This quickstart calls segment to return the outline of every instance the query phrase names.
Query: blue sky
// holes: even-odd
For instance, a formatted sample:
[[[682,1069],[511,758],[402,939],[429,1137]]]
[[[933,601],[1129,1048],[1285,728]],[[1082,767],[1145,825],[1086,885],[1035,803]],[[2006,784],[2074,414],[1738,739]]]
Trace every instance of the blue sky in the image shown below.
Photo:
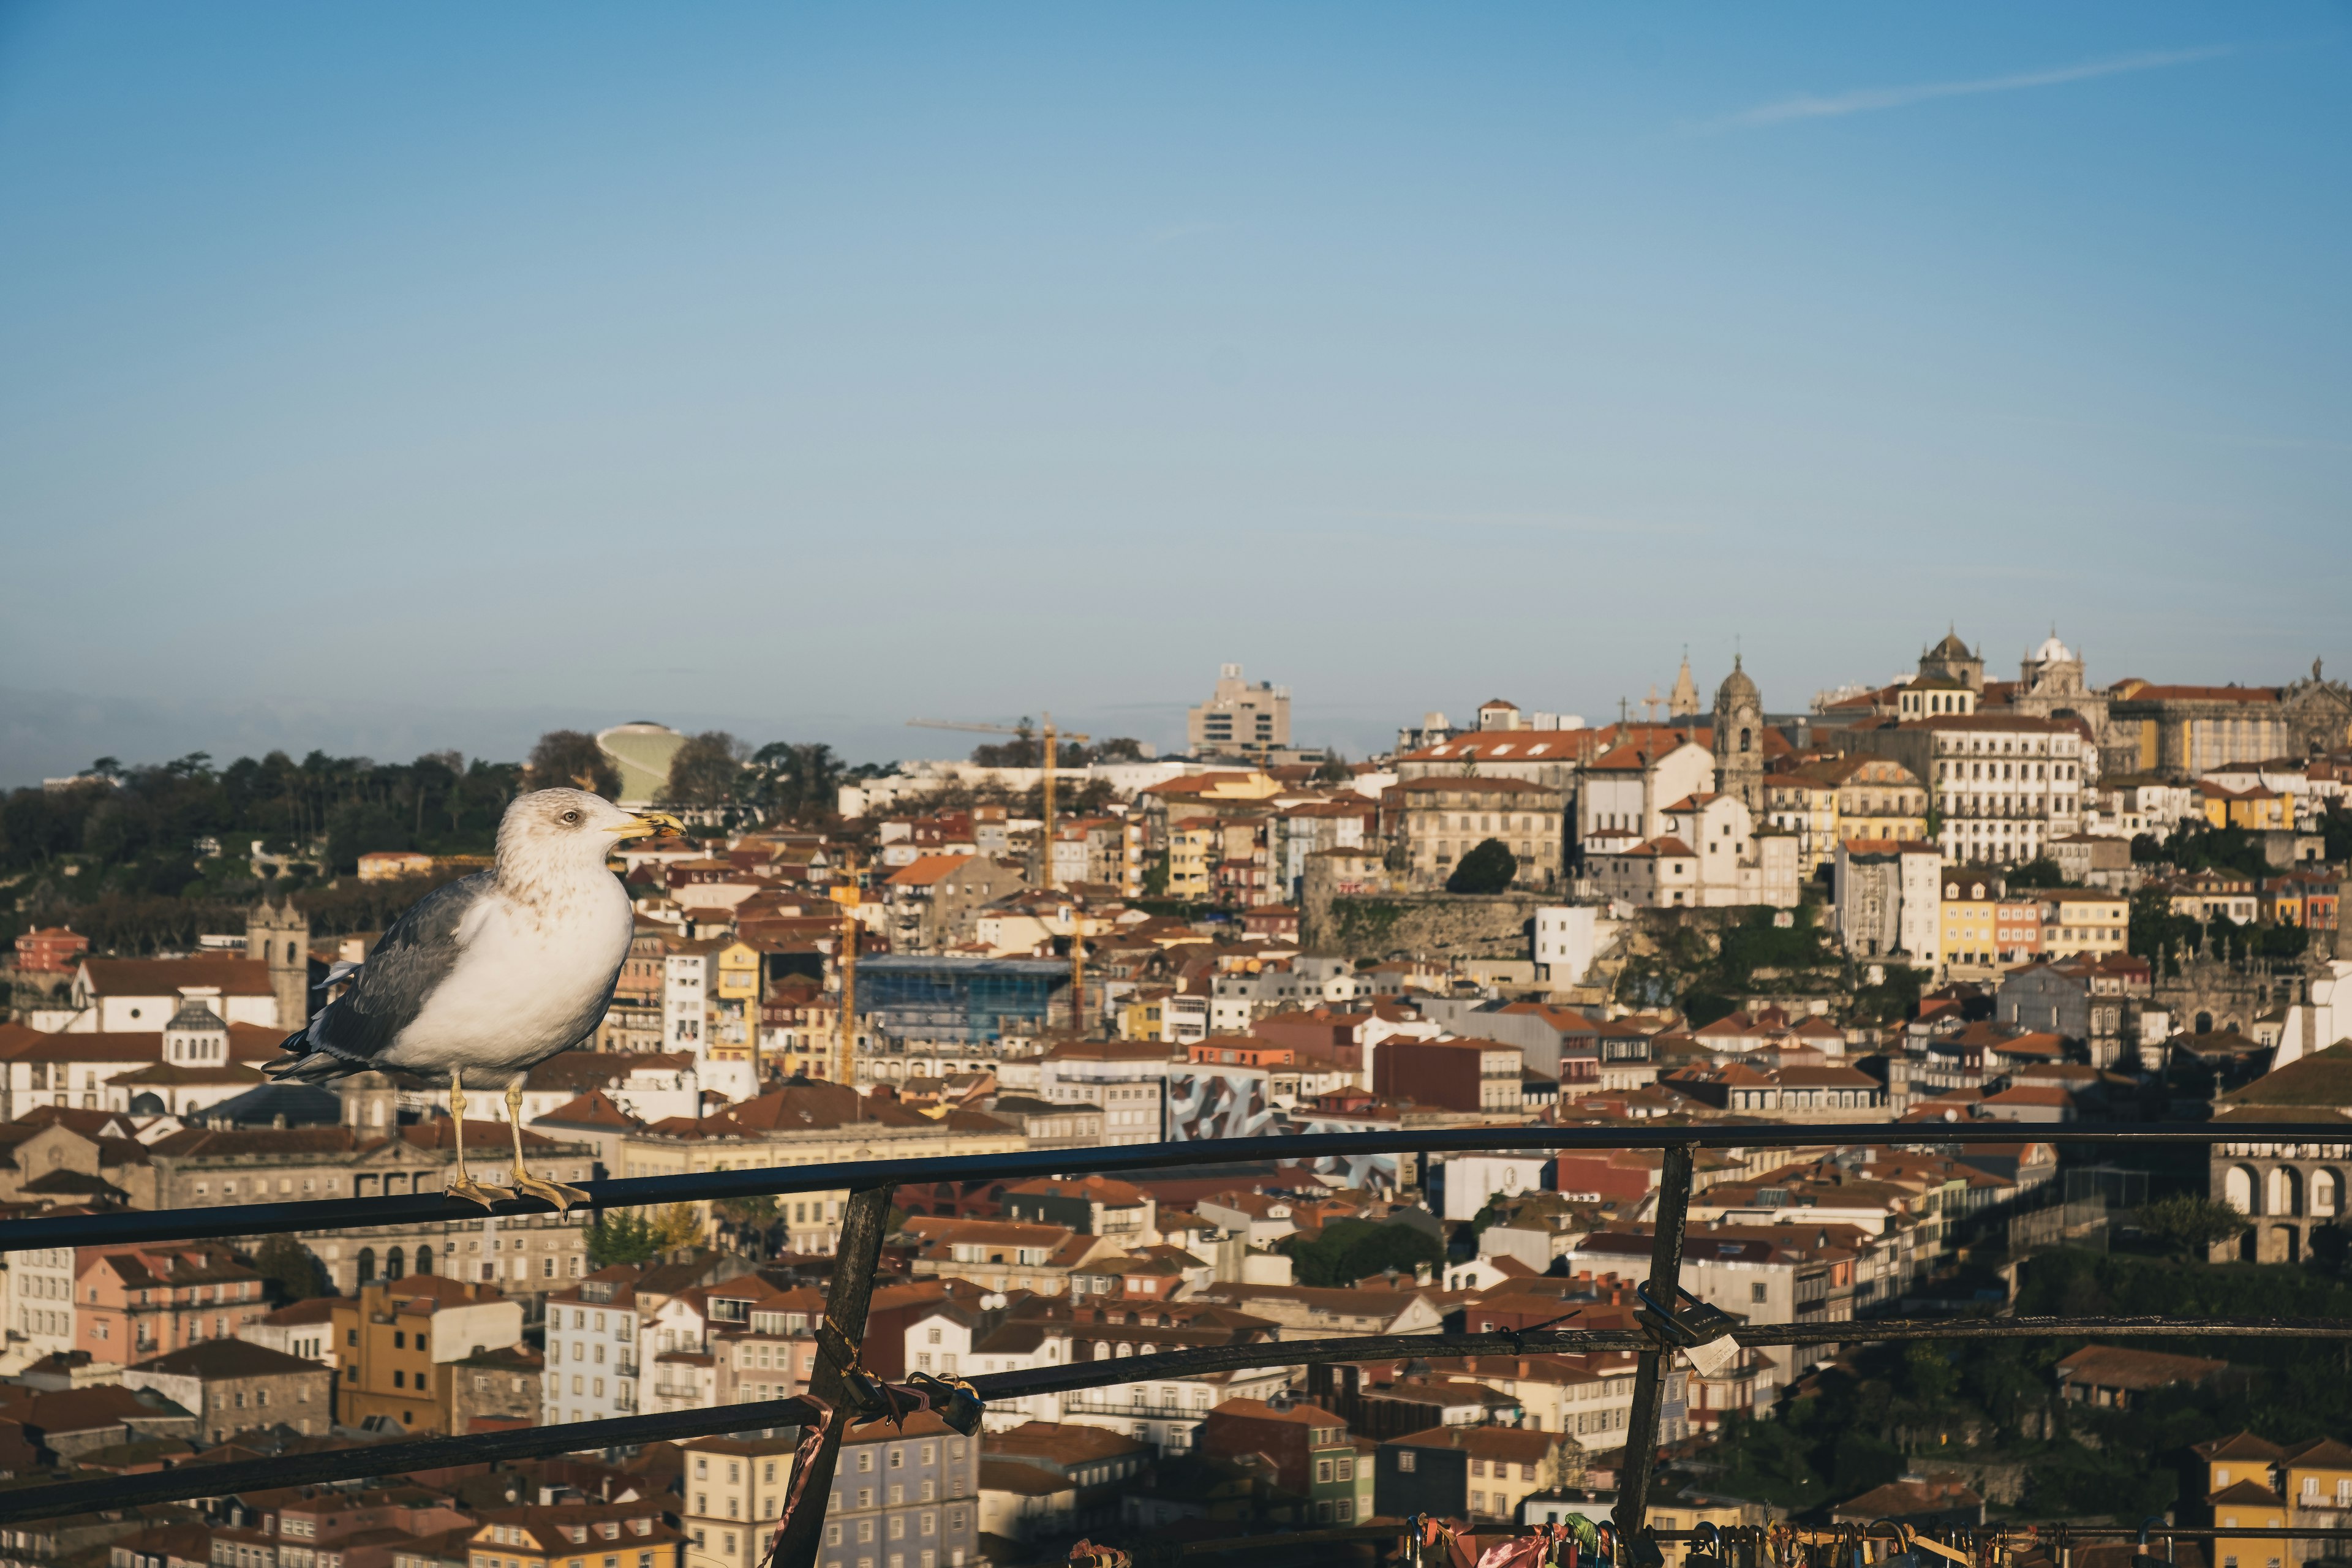
[[[1952,622],[2005,668],[2054,620],[2098,679],[2279,680],[2321,656],[2351,673],[2352,354],[2345,293],[2352,23],[2340,6],[1478,7],[99,6],[0,9],[0,494],[9,596],[0,625],[0,783],[88,761],[279,744],[399,756],[438,744],[517,755],[540,726],[651,717],[888,757],[939,750],[902,719],[1037,712],[1168,743],[1223,660],[1294,688],[1302,737],[1363,752],[1427,708],[1461,712],[1489,695],[1598,718],[1671,677],[1683,647],[1710,688],[1738,646],[1776,710],[1843,680],[1885,679]]]

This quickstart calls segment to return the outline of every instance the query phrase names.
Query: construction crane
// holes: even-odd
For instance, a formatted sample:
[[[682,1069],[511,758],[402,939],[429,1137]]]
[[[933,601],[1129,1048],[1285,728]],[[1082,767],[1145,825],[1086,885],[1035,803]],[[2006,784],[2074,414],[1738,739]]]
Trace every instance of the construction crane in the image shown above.
[[[907,721],[911,726],[974,732],[1039,737],[1042,742],[1042,780],[1041,874],[1045,888],[1055,887],[1054,851],[1055,789],[1058,758],[1058,742],[1064,741],[1085,743],[1091,736],[1076,731],[1058,733],[1049,712],[1044,716],[1042,725],[1034,728],[1024,723],[1013,726],[989,723],[917,719]]]
[[[859,931],[858,909],[862,901],[860,870],[854,849],[845,855],[845,881],[831,888],[830,896],[842,906],[843,920],[838,963],[841,988],[837,1075],[835,1081],[855,1091],[856,1023],[856,968]]]
[[[1043,725],[1034,731],[1026,722],[1014,726],[987,723],[918,719],[908,721],[910,726],[974,732],[1015,735],[1027,739],[1034,732],[1042,742],[1041,876],[1046,889],[1056,886],[1054,864],[1055,786],[1060,740],[1084,743],[1092,738],[1084,732],[1058,733],[1049,712],[1044,715]],[[1072,1017],[1075,1035],[1083,1039],[1086,1034],[1084,972],[1085,957],[1085,919],[1082,911],[1074,902],[1071,950],[1072,972]]]

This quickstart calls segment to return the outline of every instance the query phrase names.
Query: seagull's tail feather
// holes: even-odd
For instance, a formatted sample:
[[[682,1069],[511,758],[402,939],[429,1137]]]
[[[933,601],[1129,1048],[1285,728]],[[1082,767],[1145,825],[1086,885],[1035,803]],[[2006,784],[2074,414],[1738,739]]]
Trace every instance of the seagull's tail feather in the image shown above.
[[[328,1045],[320,1038],[319,1022],[324,1016],[323,1010],[301,1028],[287,1036],[278,1047],[288,1054],[263,1065],[263,1070],[276,1081],[322,1082],[373,1068],[374,1064],[362,1058]]]

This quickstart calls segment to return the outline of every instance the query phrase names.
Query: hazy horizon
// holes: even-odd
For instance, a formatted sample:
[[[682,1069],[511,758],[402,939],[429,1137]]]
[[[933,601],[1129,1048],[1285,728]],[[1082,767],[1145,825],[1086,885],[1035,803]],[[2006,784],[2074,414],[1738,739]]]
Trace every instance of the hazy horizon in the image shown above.
[[[2094,679],[2266,684],[2352,663],[2345,615],[2352,438],[2340,149],[2352,141],[2352,29],[2340,7],[1997,6],[1963,12],[1349,8],[600,10],[229,5],[180,11],[27,5],[0,18],[0,479],[12,598],[0,624],[0,784],[192,752],[520,757],[540,731],[639,719],[834,746],[851,761],[962,754],[968,739],[903,721],[1036,715],[1172,747],[1224,661],[1294,690],[1297,739],[1362,755],[1431,709],[1461,717],[1489,696],[1601,721],[1670,682],[1685,645],[1704,696],[1740,653],[1776,711],[1844,681],[1885,682],[1953,624],[2004,677],[2054,623]]]

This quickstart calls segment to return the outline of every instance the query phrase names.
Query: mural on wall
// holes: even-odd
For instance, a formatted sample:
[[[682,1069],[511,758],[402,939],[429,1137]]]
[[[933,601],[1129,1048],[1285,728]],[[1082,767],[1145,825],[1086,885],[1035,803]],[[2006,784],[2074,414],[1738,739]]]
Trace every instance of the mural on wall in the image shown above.
[[[1170,1138],[1178,1142],[1274,1135],[1287,1131],[1267,1098],[1265,1074],[1243,1072],[1171,1075],[1168,1081]]]
[[[1231,1070],[1173,1075],[1168,1079],[1169,1136],[1174,1142],[1192,1142],[1291,1134],[1359,1132],[1370,1130],[1362,1117],[1319,1118],[1310,1110],[1282,1111],[1270,1102],[1265,1073]],[[1399,1163],[1393,1152],[1318,1157],[1307,1163],[1310,1169],[1346,1186],[1394,1190],[1399,1184]]]
[[[1393,1152],[1318,1157],[1308,1163],[1318,1174],[1336,1178],[1343,1186],[1393,1192],[1400,1186],[1399,1157]],[[1323,1120],[1309,1111],[1297,1111],[1288,1130],[1302,1134],[1355,1132],[1377,1130],[1360,1118]]]

